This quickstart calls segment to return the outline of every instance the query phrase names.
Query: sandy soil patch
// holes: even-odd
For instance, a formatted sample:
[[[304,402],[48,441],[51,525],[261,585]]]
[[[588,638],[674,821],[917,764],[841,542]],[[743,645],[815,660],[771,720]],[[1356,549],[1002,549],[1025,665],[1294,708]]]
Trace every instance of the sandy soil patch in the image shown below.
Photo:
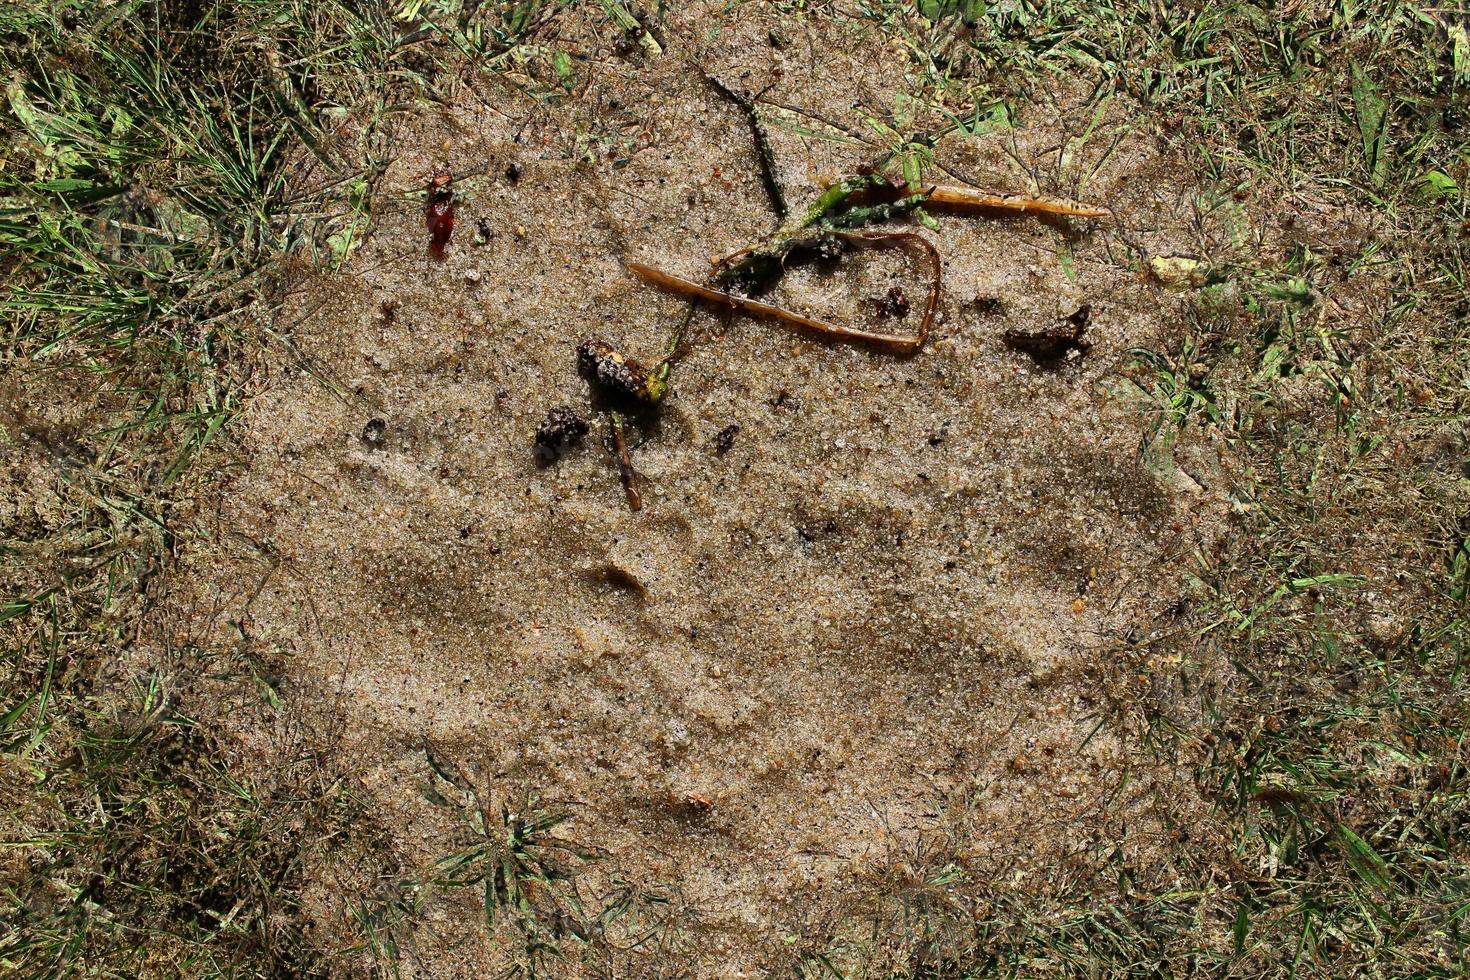
[[[662,58],[616,52],[606,22],[568,18],[558,42],[574,53],[572,92],[538,101],[502,82],[467,78],[453,106],[406,115],[393,132],[370,237],[340,271],[314,279],[290,300],[291,337],[310,372],[285,362],[261,382],[236,431],[245,463],[219,513],[223,548],[190,557],[195,588],[179,626],[197,635],[243,634],[279,659],[279,696],[332,732],[406,873],[466,847],[467,825],[424,751],[488,800],[566,810],[562,834],[606,853],[583,877],[590,896],[624,879],[667,889],[695,976],[759,975],[791,953],[788,939],[846,902],[868,874],[916,852],[936,832],[970,865],[1020,885],[1103,848],[1127,847],[1143,866],[1160,827],[1149,803],[1161,786],[1189,798],[1104,712],[1097,669],[1179,609],[1192,554],[1213,548],[1225,530],[1230,501],[1207,445],[1175,460],[1143,454],[1134,409],[1115,381],[1131,347],[1154,347],[1180,313],[1175,296],[1139,274],[1139,255],[1184,251],[1199,239],[1194,190],[1116,102],[1100,109],[1079,92],[1022,109],[1011,125],[939,143],[935,176],[1005,192],[1039,192],[1106,203],[1114,220],[1064,223],[941,215],[930,236],[946,260],[940,317],[927,348],[908,358],[813,339],[743,317],[697,313],[695,350],[676,367],[670,399],[633,441],[646,506],[632,514],[598,438],[552,466],[537,465],[531,436],[548,407],[588,404],[572,355],[581,338],[600,335],[654,361],[686,306],[633,280],[626,259],[702,278],[710,257],[758,239],[773,227],[743,118],[700,79],[689,58],[737,86],[863,134],[865,112],[904,112],[910,59],[863,23],[705,4],[678,15]],[[487,940],[475,890],[435,898],[408,928],[404,972],[437,977],[480,975],[518,956],[513,935]],[[796,203],[876,154],[825,122],[772,108],[767,115],[786,193]],[[804,270],[781,285],[783,300],[849,322],[876,315],[867,300],[898,280],[916,297],[923,284],[895,253],[826,275]],[[1089,303],[1091,350],[1049,370],[1000,342],[1004,330],[1057,321]],[[443,264],[428,259],[420,188],[443,168],[484,170],[459,182],[458,226]],[[316,902],[338,923],[347,886],[325,865]],[[716,434],[740,426],[727,451],[717,453]]]

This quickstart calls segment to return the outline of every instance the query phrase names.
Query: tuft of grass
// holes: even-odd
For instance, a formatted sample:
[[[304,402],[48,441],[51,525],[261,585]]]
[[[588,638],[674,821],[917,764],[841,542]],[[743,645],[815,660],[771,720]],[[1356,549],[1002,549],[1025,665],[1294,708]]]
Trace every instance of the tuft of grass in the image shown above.
[[[476,786],[460,767],[439,757],[426,744],[425,755],[431,775],[425,798],[459,815],[468,839],[464,847],[437,860],[433,878],[415,891],[473,889],[479,898],[486,935],[515,952],[506,976],[536,977],[556,963],[578,963],[613,973],[646,968],[676,955],[681,940],[670,922],[671,899],[665,894],[619,878],[599,890],[589,890],[581,867],[604,856],[555,832],[570,819],[570,813],[528,796],[514,811],[503,800]],[[380,955],[379,962],[396,971],[396,957]]]
[[[130,697],[111,711],[57,718],[45,741],[67,740],[68,755],[53,761],[29,742],[5,772],[8,829],[0,897],[7,910],[0,936],[0,964],[16,976],[59,977],[104,971],[110,975],[143,976],[166,972],[194,976],[233,975],[243,964],[268,975],[324,976],[329,974],[323,955],[308,938],[300,916],[301,836],[309,826],[312,838],[331,842],[363,817],[328,772],[307,757],[284,761],[268,785],[236,776],[216,735],[176,709],[167,678],[152,674],[137,681]]]

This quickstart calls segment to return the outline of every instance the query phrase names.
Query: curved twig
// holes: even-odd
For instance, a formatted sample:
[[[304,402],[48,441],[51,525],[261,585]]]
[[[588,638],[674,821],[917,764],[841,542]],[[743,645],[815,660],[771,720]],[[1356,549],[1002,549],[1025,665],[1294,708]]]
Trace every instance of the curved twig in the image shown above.
[[[933,271],[933,281],[918,330],[914,335],[890,334],[839,325],[777,306],[700,284],[638,262],[627,262],[628,269],[645,281],[681,295],[700,299],[757,316],[769,318],[789,325],[848,340],[873,343],[889,347],[900,353],[917,352],[926,341],[939,301],[942,261],[936,248],[924,237],[912,232],[832,232],[836,236],[847,242],[868,247],[887,247],[918,246],[929,257]]]

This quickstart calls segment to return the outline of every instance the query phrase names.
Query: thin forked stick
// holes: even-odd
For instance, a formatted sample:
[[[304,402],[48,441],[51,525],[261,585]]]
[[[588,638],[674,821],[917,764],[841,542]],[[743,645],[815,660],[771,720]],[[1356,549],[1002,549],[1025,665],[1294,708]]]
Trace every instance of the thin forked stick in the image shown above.
[[[701,299],[753,315],[769,318],[793,326],[844,339],[880,344],[900,353],[915,353],[926,341],[938,303],[942,262],[937,249],[925,238],[913,232],[834,232],[834,236],[855,244],[880,247],[918,246],[929,257],[934,277],[917,333],[910,335],[882,333],[838,325],[777,306],[709,287],[637,262],[628,262],[626,267],[644,280],[678,294]]]
[[[744,95],[729,87],[697,63],[696,68],[712,87],[741,110],[745,116],[753,137],[757,159],[760,166],[762,184],[779,220],[783,222],[788,218],[788,208],[776,172],[774,157],[766,132],[759,119],[755,105],[759,95],[752,97]]]

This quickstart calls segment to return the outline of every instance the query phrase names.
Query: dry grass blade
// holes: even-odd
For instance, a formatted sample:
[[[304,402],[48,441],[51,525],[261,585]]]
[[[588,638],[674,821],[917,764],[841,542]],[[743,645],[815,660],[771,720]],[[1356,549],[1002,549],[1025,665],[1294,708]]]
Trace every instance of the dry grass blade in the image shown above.
[[[1111,216],[1110,210],[1046,199],[993,194],[975,191],[964,187],[937,185],[929,189],[928,204],[955,210],[974,209],[988,211],[1006,211],[1018,213],[1044,214],[1069,217],[1098,218]]]
[[[887,347],[898,353],[913,353],[921,349],[927,338],[939,300],[942,263],[937,249],[922,236],[911,232],[875,233],[833,233],[846,242],[868,247],[918,247],[929,258],[933,271],[933,280],[918,331],[911,335],[883,333],[835,324],[781,307],[709,287],[641,263],[628,262],[626,267],[645,281],[681,295],[704,300],[753,315],[768,318],[792,326],[847,340],[871,343]]]

